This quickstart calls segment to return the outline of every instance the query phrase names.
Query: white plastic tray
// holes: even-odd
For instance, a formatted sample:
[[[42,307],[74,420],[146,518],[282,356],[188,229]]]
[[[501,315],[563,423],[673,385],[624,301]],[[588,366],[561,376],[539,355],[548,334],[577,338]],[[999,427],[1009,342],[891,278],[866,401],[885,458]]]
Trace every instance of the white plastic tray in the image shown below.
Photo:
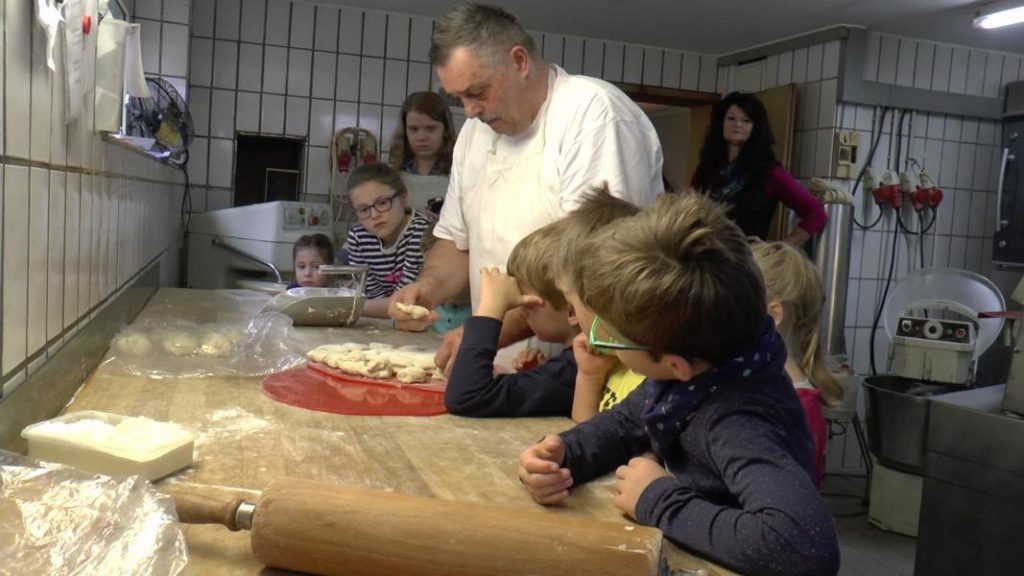
[[[60,463],[96,473],[113,476],[140,475],[152,481],[173,473],[192,464],[195,434],[176,424],[145,419],[130,423],[143,425],[152,432],[149,436],[135,439],[129,443],[115,439],[93,438],[80,434],[70,434],[48,425],[55,422],[69,424],[86,420],[97,420],[115,426],[133,417],[98,411],[79,411],[28,426],[21,433],[28,443],[28,455],[41,460]]]

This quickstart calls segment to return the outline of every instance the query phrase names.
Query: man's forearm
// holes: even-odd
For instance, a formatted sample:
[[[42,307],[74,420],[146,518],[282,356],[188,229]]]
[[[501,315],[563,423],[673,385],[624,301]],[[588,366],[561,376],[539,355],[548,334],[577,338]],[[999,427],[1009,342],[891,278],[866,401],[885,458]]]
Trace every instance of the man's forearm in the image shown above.
[[[427,286],[424,293],[431,300],[427,304],[435,306],[454,298],[467,288],[469,281],[469,259],[468,252],[459,250],[453,241],[439,239],[427,254],[425,266],[417,281]]]

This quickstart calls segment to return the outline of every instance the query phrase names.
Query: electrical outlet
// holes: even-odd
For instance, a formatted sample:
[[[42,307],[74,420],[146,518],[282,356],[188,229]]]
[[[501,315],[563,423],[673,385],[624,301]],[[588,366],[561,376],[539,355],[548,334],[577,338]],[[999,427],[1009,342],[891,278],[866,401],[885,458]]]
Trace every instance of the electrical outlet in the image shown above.
[[[859,132],[851,130],[840,130],[835,133],[835,139],[833,165],[833,173],[834,177],[839,178],[852,179],[856,177],[855,171],[858,155],[858,151],[860,136]]]

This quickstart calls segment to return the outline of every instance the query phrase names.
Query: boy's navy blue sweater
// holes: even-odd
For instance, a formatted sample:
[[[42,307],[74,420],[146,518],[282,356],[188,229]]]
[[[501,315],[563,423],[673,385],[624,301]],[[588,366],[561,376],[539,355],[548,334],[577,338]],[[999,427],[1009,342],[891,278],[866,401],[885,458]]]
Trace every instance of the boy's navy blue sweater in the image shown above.
[[[522,416],[571,415],[577,367],[571,347],[532,370],[518,373],[494,375],[494,363],[502,321],[486,317],[474,316],[466,320],[462,341],[445,392],[445,405],[449,412],[456,415],[478,417],[507,417]]]
[[[722,386],[699,406],[679,436],[682,450],[674,450],[676,460],[664,463],[674,476],[656,479],[640,494],[635,515],[642,524],[656,526],[674,543],[739,572],[752,575],[834,575],[839,569],[839,551],[833,520],[813,483],[815,463],[813,446],[803,409],[785,372],[769,371]],[[577,486],[610,471],[652,448],[641,418],[650,390],[647,380],[620,404],[561,434],[566,446],[566,464]]]

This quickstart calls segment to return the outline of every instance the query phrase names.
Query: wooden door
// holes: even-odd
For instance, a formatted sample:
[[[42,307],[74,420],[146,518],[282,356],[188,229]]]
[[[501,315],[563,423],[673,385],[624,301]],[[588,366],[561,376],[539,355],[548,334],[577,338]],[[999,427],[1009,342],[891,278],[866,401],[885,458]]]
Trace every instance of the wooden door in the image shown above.
[[[760,91],[755,93],[765,106],[776,141],[774,150],[778,160],[786,169],[790,170],[795,115],[796,93],[795,85],[790,84]],[[691,107],[689,165],[695,169],[699,162],[700,151],[710,122],[712,105]],[[773,217],[767,241],[781,240],[785,235],[788,210],[781,204]]]

